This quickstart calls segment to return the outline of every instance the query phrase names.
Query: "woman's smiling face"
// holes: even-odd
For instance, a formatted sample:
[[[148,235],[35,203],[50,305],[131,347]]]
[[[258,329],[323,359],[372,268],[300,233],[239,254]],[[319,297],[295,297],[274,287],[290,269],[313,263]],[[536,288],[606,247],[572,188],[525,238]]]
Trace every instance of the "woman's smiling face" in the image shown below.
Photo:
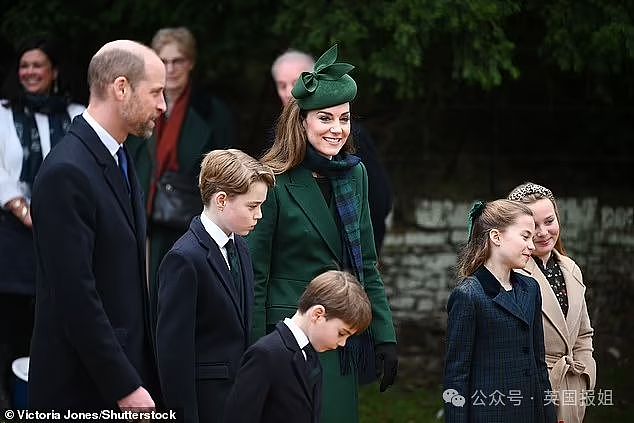
[[[346,142],[350,133],[350,107],[349,102],[339,105],[323,109],[313,110],[308,112],[303,122],[308,140],[319,154],[329,159],[337,155]]]

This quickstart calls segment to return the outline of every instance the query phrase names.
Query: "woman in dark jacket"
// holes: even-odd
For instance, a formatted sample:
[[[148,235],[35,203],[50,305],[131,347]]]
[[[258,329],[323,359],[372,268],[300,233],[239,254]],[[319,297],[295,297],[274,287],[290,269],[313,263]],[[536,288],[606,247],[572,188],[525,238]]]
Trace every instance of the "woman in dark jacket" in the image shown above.
[[[33,313],[31,304],[35,289],[35,271],[30,210],[31,188],[43,159],[68,130],[73,117],[83,112],[84,106],[72,103],[63,81],[58,52],[53,42],[42,38],[33,38],[23,43],[18,52],[16,67],[4,83],[0,108],[0,270],[0,363],[0,408],[7,408],[6,379],[11,359],[19,355],[27,355],[32,326]]]

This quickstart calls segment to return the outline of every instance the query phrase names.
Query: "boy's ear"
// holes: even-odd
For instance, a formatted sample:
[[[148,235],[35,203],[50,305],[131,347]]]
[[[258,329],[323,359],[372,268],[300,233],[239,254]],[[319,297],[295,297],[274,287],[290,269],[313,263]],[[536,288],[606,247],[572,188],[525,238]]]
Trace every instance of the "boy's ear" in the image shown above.
[[[212,205],[216,207],[219,211],[223,211],[226,205],[227,199],[227,195],[224,191],[220,191],[216,193],[215,192],[212,198]]]
[[[319,304],[315,305],[314,305],[309,309],[310,313],[311,321],[315,321],[320,317],[325,317],[326,315],[325,309],[323,305]]]

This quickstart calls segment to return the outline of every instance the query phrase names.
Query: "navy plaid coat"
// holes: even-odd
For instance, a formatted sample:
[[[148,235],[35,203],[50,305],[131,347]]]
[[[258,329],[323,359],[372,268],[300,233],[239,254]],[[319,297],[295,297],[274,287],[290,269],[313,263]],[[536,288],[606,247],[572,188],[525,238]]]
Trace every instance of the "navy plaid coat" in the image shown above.
[[[541,314],[541,295],[537,282],[532,278],[512,272],[513,293],[503,292],[500,282],[482,265],[472,276],[465,279],[453,291],[448,302],[447,350],[444,381],[445,416],[446,422],[520,423],[541,422],[556,422],[555,409],[548,397],[551,390],[545,359],[543,330]],[[456,395],[464,396],[464,404],[460,407],[461,401]]]

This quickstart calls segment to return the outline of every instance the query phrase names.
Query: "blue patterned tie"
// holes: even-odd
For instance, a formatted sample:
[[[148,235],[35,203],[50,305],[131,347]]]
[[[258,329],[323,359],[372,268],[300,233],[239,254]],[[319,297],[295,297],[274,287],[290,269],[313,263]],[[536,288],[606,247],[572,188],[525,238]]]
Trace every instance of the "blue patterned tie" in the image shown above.
[[[128,190],[128,196],[131,192],[131,187],[128,174],[128,164],[127,155],[124,146],[121,146],[117,151],[116,155],[117,155],[119,167],[122,173],[124,179],[126,183],[126,186]]]

